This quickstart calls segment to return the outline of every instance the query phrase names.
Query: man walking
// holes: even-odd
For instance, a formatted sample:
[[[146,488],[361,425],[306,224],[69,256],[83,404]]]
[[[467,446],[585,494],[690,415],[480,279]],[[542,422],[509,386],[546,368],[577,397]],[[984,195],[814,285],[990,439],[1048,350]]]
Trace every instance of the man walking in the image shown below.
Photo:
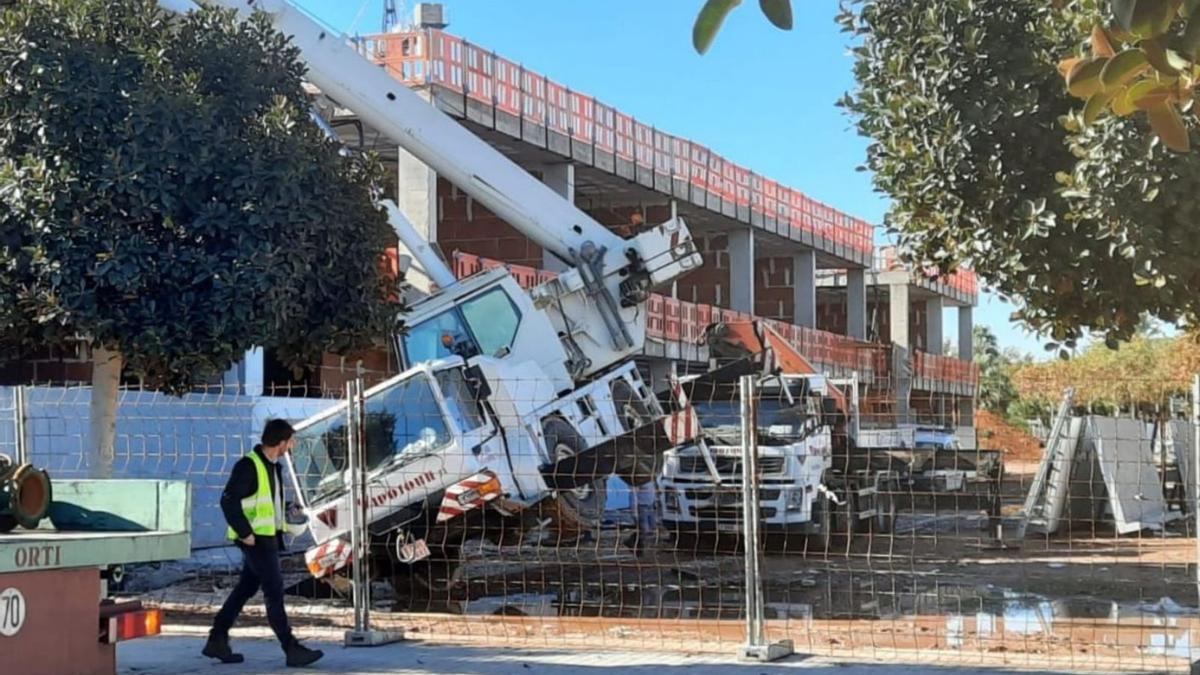
[[[242,552],[243,564],[239,581],[216,616],[207,642],[202,651],[203,655],[228,663],[241,663],[244,657],[232,651],[229,644],[229,632],[246,602],[261,588],[269,624],[285,652],[287,666],[298,667],[312,664],[323,656],[323,652],[303,647],[292,634],[284,608],[283,585],[279,555],[283,548],[283,533],[289,530],[283,505],[283,478],[279,460],[294,447],[294,430],[286,420],[272,419],[267,422],[261,435],[261,443],[236,463],[221,497],[220,504],[228,526],[227,536]]]

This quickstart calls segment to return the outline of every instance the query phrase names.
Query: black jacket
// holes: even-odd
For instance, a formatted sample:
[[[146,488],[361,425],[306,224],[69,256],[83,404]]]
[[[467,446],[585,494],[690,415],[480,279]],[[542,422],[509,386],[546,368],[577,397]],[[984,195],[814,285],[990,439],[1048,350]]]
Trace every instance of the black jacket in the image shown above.
[[[241,500],[254,495],[258,489],[257,471],[252,460],[248,457],[242,457],[234,466],[226,486],[221,494],[220,505],[225,519],[240,540],[252,534],[252,527],[242,509]],[[276,497],[283,484],[281,465],[268,460],[263,453],[261,445],[256,445],[253,450],[263,461],[267,469],[267,475],[270,482],[272,498]],[[272,546],[282,550],[283,546],[282,531],[276,537],[268,541],[256,537],[256,546]]]

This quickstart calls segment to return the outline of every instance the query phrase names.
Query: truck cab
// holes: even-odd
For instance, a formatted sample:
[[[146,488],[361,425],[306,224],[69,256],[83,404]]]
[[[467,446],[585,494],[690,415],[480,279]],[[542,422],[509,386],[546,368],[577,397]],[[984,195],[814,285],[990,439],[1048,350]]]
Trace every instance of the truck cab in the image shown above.
[[[761,473],[760,509],[765,532],[812,534],[822,482],[832,463],[832,429],[823,416],[822,403],[826,385],[823,375],[775,375],[764,378],[759,385],[758,422],[759,465]],[[702,430],[695,442],[668,452],[660,482],[660,505],[663,524],[680,538],[716,533],[740,533],[742,529],[742,460],[740,400],[735,387],[718,387],[707,396],[689,398]]]

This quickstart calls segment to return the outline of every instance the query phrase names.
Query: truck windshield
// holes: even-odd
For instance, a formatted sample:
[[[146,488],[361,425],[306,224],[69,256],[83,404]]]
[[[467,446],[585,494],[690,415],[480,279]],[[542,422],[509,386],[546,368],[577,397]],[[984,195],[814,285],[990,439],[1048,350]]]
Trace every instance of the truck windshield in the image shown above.
[[[758,424],[760,433],[770,436],[775,435],[782,437],[800,433],[806,419],[803,408],[792,405],[785,400],[765,398],[759,401],[758,414]],[[740,433],[741,421],[740,401],[702,401],[693,403],[702,428],[706,431],[714,432],[720,430],[725,437],[729,432]]]
[[[369,395],[365,400],[365,451],[368,468],[373,471],[395,460],[401,460],[429,453],[450,444],[451,438],[443,411],[435,395],[433,382],[425,373],[418,373]],[[297,426],[296,443],[292,456],[292,467],[309,504],[337,493],[344,488],[347,460],[346,406],[342,403],[334,411],[323,413]]]
[[[465,359],[481,354],[499,358],[506,355],[514,343],[520,325],[521,313],[503,288],[493,288],[461,302],[459,305],[409,327],[403,339],[405,355],[409,364],[455,356]]]

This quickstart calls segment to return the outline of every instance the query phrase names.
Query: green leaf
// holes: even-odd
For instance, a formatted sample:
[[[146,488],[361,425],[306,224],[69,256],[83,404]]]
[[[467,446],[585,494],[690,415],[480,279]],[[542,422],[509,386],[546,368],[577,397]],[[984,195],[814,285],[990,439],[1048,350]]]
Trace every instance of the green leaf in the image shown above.
[[[763,13],[774,26],[783,30],[791,30],[793,27],[793,14],[791,4],[791,0],[760,0],[760,6]]]
[[[1122,92],[1118,89],[1108,89],[1093,94],[1088,100],[1084,108],[1082,115],[1085,124],[1092,124],[1100,116],[1117,94]]]
[[[1149,65],[1146,56],[1140,49],[1132,48],[1123,51],[1117,54],[1106,63],[1102,70],[1100,78],[1103,87],[1122,87],[1145,70]]]
[[[1179,70],[1169,57],[1166,49],[1160,40],[1156,39],[1148,39],[1142,41],[1139,45],[1144,53],[1148,62],[1160,73],[1169,77],[1173,77],[1178,76]]]
[[[741,0],[706,0],[705,4],[698,15],[693,28],[693,45],[696,51],[703,56],[711,46],[720,28],[732,10],[741,4]]]
[[[1188,132],[1175,106],[1165,102],[1146,111],[1152,128],[1157,136],[1161,139],[1166,147],[1177,152],[1186,152],[1190,150],[1190,140]]]
[[[1143,79],[1130,86],[1126,94],[1127,102],[1134,107],[1141,110],[1148,110],[1168,102],[1172,91],[1170,87],[1162,85],[1153,79]]]
[[[1102,89],[1100,76],[1109,59],[1101,57],[1081,61],[1068,75],[1066,82],[1069,93],[1078,98],[1086,99]]]

